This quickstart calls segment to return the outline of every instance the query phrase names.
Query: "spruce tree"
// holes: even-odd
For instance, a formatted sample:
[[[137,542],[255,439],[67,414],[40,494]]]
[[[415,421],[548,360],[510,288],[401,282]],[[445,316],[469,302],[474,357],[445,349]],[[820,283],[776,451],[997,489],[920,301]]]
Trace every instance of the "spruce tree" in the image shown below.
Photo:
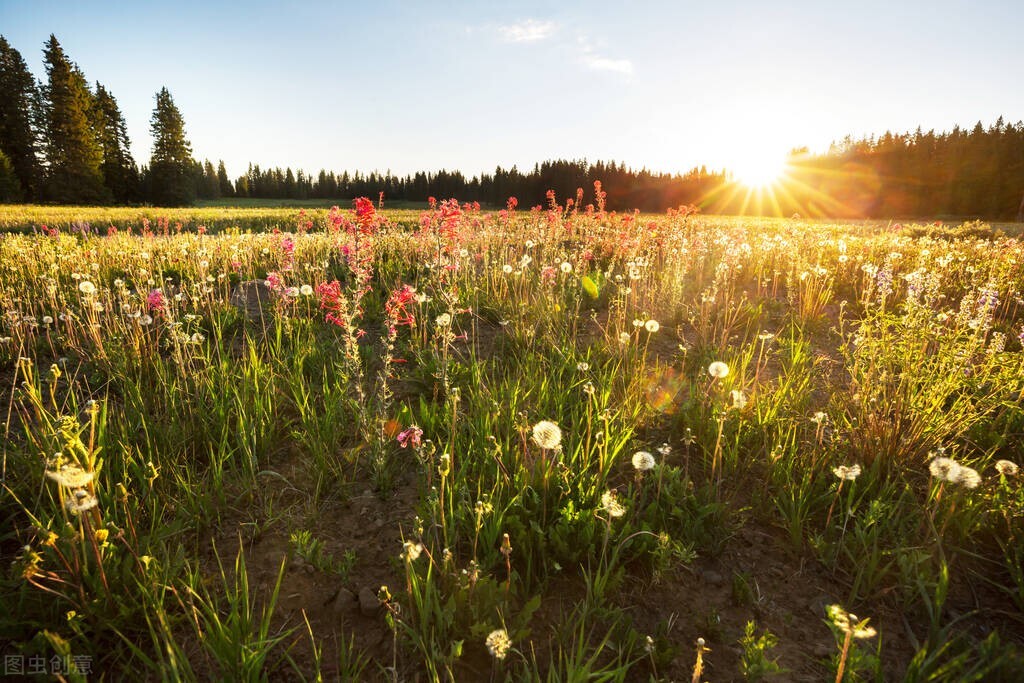
[[[20,183],[16,174],[14,168],[6,154],[0,148],[0,203],[12,203],[20,201],[22,197],[22,192]]]
[[[37,93],[34,80],[21,54],[0,35],[0,148],[6,156],[18,182],[18,199],[34,199],[37,193],[41,169],[36,155],[37,147],[35,133],[33,129],[33,116]]]
[[[162,206],[182,206],[192,204],[197,196],[193,171],[195,163],[191,155],[191,147],[185,135],[183,117],[165,86],[156,95],[156,105],[151,120],[151,131],[154,141],[149,174],[151,199],[154,204]]]
[[[113,95],[97,82],[92,111],[93,125],[103,153],[102,170],[105,184],[116,203],[127,203],[138,199],[138,169],[129,151],[130,142],[127,133],[125,120]]]
[[[93,97],[82,73],[67,57],[56,38],[52,34],[43,53],[48,79],[43,92],[47,166],[43,197],[48,200],[63,203],[103,203],[111,198],[104,184],[102,171],[103,153],[90,119]]]
[[[230,197],[234,196],[234,190],[227,174],[225,165],[223,160],[220,159],[217,170],[217,176],[220,194],[223,197]]]

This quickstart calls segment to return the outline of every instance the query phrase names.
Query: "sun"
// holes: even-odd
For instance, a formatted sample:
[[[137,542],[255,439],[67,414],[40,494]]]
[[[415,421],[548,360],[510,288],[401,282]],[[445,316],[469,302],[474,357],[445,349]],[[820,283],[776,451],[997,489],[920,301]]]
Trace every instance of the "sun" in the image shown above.
[[[750,189],[764,189],[776,184],[786,171],[786,161],[784,156],[770,152],[749,154],[737,160],[729,167],[735,180],[742,185]]]

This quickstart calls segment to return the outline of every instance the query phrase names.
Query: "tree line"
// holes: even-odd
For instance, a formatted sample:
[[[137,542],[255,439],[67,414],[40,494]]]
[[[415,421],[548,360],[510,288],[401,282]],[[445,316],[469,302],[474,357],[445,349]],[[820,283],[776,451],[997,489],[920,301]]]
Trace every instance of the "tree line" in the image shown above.
[[[250,166],[232,181],[223,162],[196,161],[185,133],[183,116],[165,87],[157,93],[150,129],[154,145],[149,164],[140,167],[132,157],[126,126],[114,95],[98,81],[92,86],[52,34],[44,49],[46,79],[37,83],[19,52],[0,35],[0,202],[34,201],[68,204],[121,204],[188,205],[199,199],[241,198],[342,200],[365,196],[411,201],[453,197],[501,207],[513,196],[525,206],[544,204],[549,190],[562,202],[599,180],[605,188],[607,209],[657,211],[693,204],[710,213],[828,216],[833,217],[974,217],[992,219],[1024,218],[1024,123],[1008,124],[1001,118],[986,128],[980,121],[971,129],[886,134],[856,139],[848,137],[818,155],[801,148],[790,153],[787,172],[773,188],[758,190],[743,187],[727,172],[698,167],[681,174],[658,173],[613,162],[551,159],[523,172],[514,166],[470,177],[457,170],[406,174],[320,171],[315,175],[299,170]]]
[[[150,165],[139,167],[131,155],[126,123],[114,95],[98,81],[91,86],[81,69],[68,56],[52,34],[43,49],[46,80],[36,82],[20,53],[0,35],[0,202],[34,201],[62,204],[135,204],[144,202],[171,206],[192,204],[196,198],[194,160],[185,134],[183,118],[166,87],[158,91],[150,126],[154,141]]]

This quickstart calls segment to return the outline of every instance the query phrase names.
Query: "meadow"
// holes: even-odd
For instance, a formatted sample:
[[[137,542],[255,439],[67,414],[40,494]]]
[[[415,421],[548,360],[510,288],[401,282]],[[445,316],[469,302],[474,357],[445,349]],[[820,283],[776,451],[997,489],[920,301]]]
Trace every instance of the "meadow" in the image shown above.
[[[447,200],[422,210],[382,211],[365,199],[346,209],[274,208],[159,210],[8,207],[0,215],[0,406],[3,410],[0,649],[10,665],[60,667],[65,679],[217,680],[812,681],[1016,681],[1024,670],[1024,444],[1024,243],[987,224],[897,224],[703,216],[685,209],[658,216],[604,212],[598,187],[594,205],[489,211]]]

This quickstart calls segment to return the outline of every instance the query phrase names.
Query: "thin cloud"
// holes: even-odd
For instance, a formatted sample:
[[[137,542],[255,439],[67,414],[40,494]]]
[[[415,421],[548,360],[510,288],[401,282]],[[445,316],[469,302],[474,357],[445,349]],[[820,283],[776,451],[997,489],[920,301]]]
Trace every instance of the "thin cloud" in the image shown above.
[[[613,72],[628,76],[633,74],[634,69],[631,60],[627,59],[616,59],[607,57],[596,53],[589,40],[586,36],[580,36],[577,40],[580,52],[580,62],[588,68],[595,70]]]
[[[582,62],[589,68],[596,70],[610,71],[630,76],[633,72],[633,66],[631,61],[627,59],[613,59],[592,55],[584,55]]]
[[[557,27],[554,22],[530,19],[523,21],[498,27],[499,33],[505,42],[518,43],[535,42],[547,39],[554,33]]]

